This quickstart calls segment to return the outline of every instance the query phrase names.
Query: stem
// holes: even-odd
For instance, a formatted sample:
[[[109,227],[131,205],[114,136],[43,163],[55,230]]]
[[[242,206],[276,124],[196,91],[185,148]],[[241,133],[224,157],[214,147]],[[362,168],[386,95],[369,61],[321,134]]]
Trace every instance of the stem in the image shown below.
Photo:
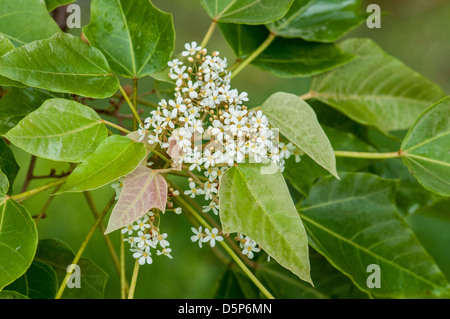
[[[227,244],[227,243],[223,241],[218,241],[222,246],[232,258],[249,278],[260,290],[268,299],[275,299],[272,295],[256,277],[247,267],[243,261],[239,257]],[[200,224],[209,229],[211,228],[207,222],[198,214],[196,210],[191,207],[188,203],[178,196],[174,200],[178,202],[178,204],[182,206],[186,209],[198,220]]]
[[[103,119],[102,118],[102,122],[107,125],[115,128],[125,133],[125,134],[129,134],[130,132],[130,131],[120,126],[110,122]]]
[[[231,79],[232,79],[243,69],[249,64],[261,53],[273,42],[276,37],[275,33],[270,33],[267,39],[250,55],[239,63],[235,68],[230,78]]]
[[[157,151],[153,148],[147,145],[145,145],[147,149],[148,149],[153,153],[155,154],[162,159],[167,163],[172,163],[172,161],[165,156],[159,152]]]
[[[313,97],[313,94],[310,92],[307,93],[300,96],[299,97],[304,100],[305,100],[309,99]]]
[[[334,151],[336,157],[344,157],[355,158],[376,159],[385,159],[401,157],[402,155],[401,151],[396,152],[384,153],[378,153],[362,152],[342,151]]]
[[[140,124],[143,126],[143,123],[136,110],[136,109],[133,104],[130,100],[124,89],[121,85],[119,85],[119,89],[123,97],[127,103],[136,119],[139,123]]]
[[[138,84],[138,80],[137,78],[133,78],[133,105],[135,110],[137,110],[137,102]],[[137,123],[136,118],[133,118],[133,129],[136,130],[137,128]]]
[[[217,24],[217,21],[213,19],[211,24],[207,32],[200,45],[204,49],[210,39],[214,31]]]
[[[124,235],[122,232],[120,235],[120,241],[121,239],[120,246],[120,272],[121,292],[121,299],[126,299],[127,291],[127,287],[125,275],[125,250],[124,239]]]
[[[109,202],[108,202],[103,211],[99,216],[90,230],[80,247],[72,262],[72,264],[76,265],[80,259],[86,247],[93,235],[98,226],[109,210],[115,201],[115,196],[113,196]],[[71,272],[66,272],[66,274],[58,291],[55,297],[55,299],[60,299],[65,289],[67,282],[68,279],[71,274]]]
[[[33,179],[33,175],[37,157],[33,155],[32,154],[30,161],[26,177],[24,183],[22,187],[21,192],[25,192],[28,187],[31,180]]]
[[[133,299],[138,275],[139,270],[139,266],[138,259],[136,259],[132,276],[129,292],[128,297],[128,299]]]
[[[34,189],[18,194],[11,196],[10,198],[19,202],[20,202],[31,196],[51,188],[62,184],[66,182],[68,176],[66,176],[62,178],[48,183],[44,185]]]

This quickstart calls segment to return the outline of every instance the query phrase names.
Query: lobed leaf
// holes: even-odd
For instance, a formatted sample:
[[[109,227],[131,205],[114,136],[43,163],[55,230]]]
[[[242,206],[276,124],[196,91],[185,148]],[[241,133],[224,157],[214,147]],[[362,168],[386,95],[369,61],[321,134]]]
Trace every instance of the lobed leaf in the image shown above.
[[[310,245],[329,260],[332,265],[351,278],[358,288],[375,297],[384,298],[407,298],[448,297],[450,293],[450,286],[442,272],[397,212],[394,201],[395,181],[383,179],[375,175],[364,173],[348,173],[341,175],[342,179],[338,181],[329,176],[322,179],[312,186],[308,198],[297,207],[308,234]],[[369,289],[367,285],[369,274],[366,269],[373,264],[380,266],[380,288]]]
[[[80,267],[81,276],[80,277],[80,288],[69,289],[65,289],[62,298],[65,299],[99,299],[103,298],[106,284],[109,277],[108,274],[87,258],[81,257],[77,265]],[[65,243],[59,240],[53,239],[40,239],[38,245],[35,260],[44,264],[51,266],[56,273],[59,283],[62,283],[67,271],[67,267],[73,262],[75,255],[71,248]]]
[[[333,149],[329,140],[319,123],[313,109],[304,101],[294,94],[279,92],[270,96],[260,108],[267,117],[274,128],[278,129],[287,139],[297,146],[317,163],[338,178],[336,167],[336,161]]]
[[[78,102],[69,100],[56,98],[47,100],[35,111],[29,114],[24,118],[12,129],[5,134],[5,137],[10,140],[13,144],[36,156],[57,161],[70,162],[80,162],[93,152],[97,147],[107,136],[107,130],[101,119],[93,109]]]
[[[44,1],[28,0],[0,0],[0,8],[2,8],[0,15],[0,33],[2,33],[10,39],[15,46],[20,46],[33,41],[47,38],[61,31],[57,24],[48,13],[46,6]]]
[[[118,201],[111,214],[105,234],[109,233],[118,229],[129,225],[144,215],[154,207],[165,213],[167,197],[167,183],[164,177],[163,177],[148,167],[140,166],[130,174],[125,176],[121,193]]]
[[[432,191],[445,196],[450,196],[450,97],[447,97],[432,106],[421,115],[409,130],[401,146],[402,158],[412,173],[423,186]]]
[[[385,133],[396,130],[407,129],[424,110],[437,101],[443,98],[445,94],[439,87],[406,66],[401,62],[385,53],[379,46],[369,39],[347,39],[339,45],[342,50],[358,56],[354,61],[326,73],[314,77],[311,87],[312,96],[333,107],[359,123],[375,127]]]
[[[144,144],[135,142],[125,136],[111,135],[103,141],[91,155],[85,158],[81,164],[75,168],[61,188],[57,193],[70,192],[79,192],[96,189],[132,172],[142,161],[146,157],[146,152]]]
[[[226,171],[222,177],[219,189],[220,207],[220,218],[224,233],[240,232],[255,240],[261,247],[265,251],[281,265],[291,271],[301,279],[312,284],[310,273],[307,238],[302,222],[295,209],[286,184],[282,175],[276,167],[274,171],[267,171],[274,167],[266,167],[261,164],[245,164],[234,166]]]
[[[231,23],[258,24],[266,24],[281,18],[288,10],[293,0],[279,0],[275,2],[271,0],[223,0],[219,1],[213,0],[200,0],[200,2],[210,17],[215,21]]]
[[[269,29],[279,36],[291,38],[300,37],[307,41],[330,42],[334,42],[350,30],[358,26],[365,20],[365,16],[361,12],[362,0],[356,0],[339,1],[329,0],[295,0],[287,14],[280,19],[269,25]]]
[[[319,74],[344,64],[354,59],[353,55],[343,51],[333,44],[329,44],[305,41],[301,39],[289,39],[276,37],[274,41],[257,57],[252,61],[252,65],[281,77],[286,77],[309,76]],[[257,49],[269,35],[269,32],[265,26],[254,26],[235,24],[224,24],[218,24],[222,34],[238,58],[243,59]]]
[[[24,274],[32,262],[36,251],[37,243],[37,232],[35,223],[28,211],[24,207],[13,200],[7,197],[3,194],[0,194],[0,291],[4,287]]]
[[[107,61],[101,52],[97,49],[86,45],[80,38],[64,33],[58,33],[50,38],[36,41],[15,49],[0,57],[0,75],[30,86],[56,92],[69,93],[96,98],[104,98],[112,96],[117,91],[119,84],[118,78],[111,74]]]
[[[173,52],[175,33],[171,14],[163,12],[157,8],[148,0],[94,0],[91,4],[91,21],[83,30],[91,45],[101,50],[105,55],[113,72],[124,77],[138,78],[152,74],[166,66]]]

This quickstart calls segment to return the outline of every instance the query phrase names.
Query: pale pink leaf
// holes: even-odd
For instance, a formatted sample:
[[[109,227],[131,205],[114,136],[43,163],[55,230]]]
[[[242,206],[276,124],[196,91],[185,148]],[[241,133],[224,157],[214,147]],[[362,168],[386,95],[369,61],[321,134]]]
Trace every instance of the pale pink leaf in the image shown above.
[[[167,197],[167,182],[163,177],[148,167],[140,166],[124,178],[123,187],[120,197],[111,214],[105,234],[127,226],[146,214],[151,208],[158,208],[160,211],[165,212]]]

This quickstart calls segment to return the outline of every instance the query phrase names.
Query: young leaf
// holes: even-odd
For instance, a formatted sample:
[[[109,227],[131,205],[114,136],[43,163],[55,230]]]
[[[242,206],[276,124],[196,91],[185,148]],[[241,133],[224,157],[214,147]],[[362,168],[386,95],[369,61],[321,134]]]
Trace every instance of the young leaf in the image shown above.
[[[0,270],[0,290],[4,287],[18,278],[24,273],[30,265],[34,257],[37,245],[37,232],[35,223],[29,213],[24,207],[13,200],[6,197],[0,193]]]
[[[65,289],[62,298],[65,299],[101,299],[104,295],[105,286],[109,277],[108,274],[87,258],[81,258],[77,264],[80,268],[80,288],[69,289]],[[61,284],[66,274],[67,268],[73,261],[75,255],[71,248],[65,243],[59,240],[53,239],[40,239],[38,245],[35,260],[50,266],[53,268],[57,275],[59,284]]]
[[[362,23],[366,19],[361,13],[361,0],[336,1],[332,0],[295,0],[287,14],[280,19],[269,25],[269,29],[279,36],[291,38],[298,37],[308,41],[329,42],[334,42],[350,30]]]
[[[268,0],[223,0],[219,1],[213,0],[200,0],[201,4],[212,19],[219,22],[253,24],[266,24],[281,18],[288,10],[293,0],[280,0],[276,1]]]
[[[105,57],[98,49],[86,45],[80,38],[64,33],[59,33],[47,39],[36,41],[15,49],[0,57],[0,75],[30,86],[56,92],[69,93],[96,98],[104,98],[112,96],[117,90],[119,85],[118,78],[112,75]]]
[[[12,151],[10,148],[2,138],[0,138],[0,171],[7,177],[9,186],[9,192],[8,190],[3,194],[8,194],[11,192],[12,186],[18,173],[20,168],[16,161],[16,160]]]
[[[20,46],[33,41],[47,38],[56,33],[61,31],[56,23],[47,12],[47,9],[44,1],[28,0],[17,0],[13,1],[9,0],[0,0],[0,8],[2,8],[0,15],[0,32],[7,36],[12,41],[15,46]]]
[[[316,162],[332,174],[338,178],[336,167],[336,161],[333,149],[327,137],[319,123],[313,109],[304,101],[294,94],[279,92],[270,96],[260,108],[267,117],[274,128],[279,129],[280,133],[297,146]]]
[[[103,141],[92,154],[85,159],[71,174],[61,188],[58,193],[67,192],[78,192],[96,189],[132,172],[146,156],[146,152],[144,144],[135,142],[125,136],[113,135]]]
[[[0,99],[0,135],[3,135],[16,125],[23,117],[39,108],[45,100],[52,98],[58,98],[62,95],[39,89],[31,88],[12,88],[4,97]]]
[[[277,37],[261,54],[252,61],[252,65],[281,77],[311,76],[327,71],[344,64],[354,59],[353,55],[343,51],[333,44],[329,44],[314,42],[308,42],[301,39],[289,39]],[[219,24],[220,30],[238,58],[243,59],[257,49],[265,39],[269,36],[269,32],[265,26],[255,26],[232,24]]]
[[[359,56],[355,60],[343,66],[314,78],[311,87],[312,96],[333,107],[359,123],[376,127],[383,132],[405,129],[409,127],[421,113],[433,103],[445,97],[445,93],[437,86],[406,66],[401,62],[385,53],[382,49],[371,40],[367,39],[348,39],[339,45],[343,51]]]
[[[111,214],[105,234],[109,233],[118,229],[129,225],[147,213],[151,208],[156,208],[165,213],[167,194],[167,182],[163,177],[148,167],[139,166],[138,168],[124,178],[123,187],[120,197]]]
[[[412,173],[424,187],[432,191],[445,196],[450,196],[450,154],[449,150],[450,142],[450,97],[447,97],[429,108],[421,115],[410,129],[401,146],[402,158]]]
[[[375,175],[364,173],[348,173],[342,174],[340,182],[328,176],[313,185],[307,198],[298,208],[310,240],[310,245],[329,260],[332,265],[351,278],[360,289],[375,297],[386,298],[405,298],[448,297],[450,293],[450,285],[438,267],[397,212],[394,201],[395,181],[383,179]],[[380,273],[379,280],[380,288],[369,289],[367,282],[371,273],[367,271],[369,265],[379,265]]]
[[[265,251],[281,265],[291,271],[301,279],[312,284],[310,276],[310,268],[308,254],[308,244],[306,234],[301,221],[294,206],[284,179],[276,167],[275,172],[263,171],[269,168],[259,164],[244,164],[238,166],[234,166],[225,172],[221,179],[219,190],[220,206],[220,218],[224,233],[240,232],[255,240],[261,247]]]
[[[174,46],[174,28],[171,14],[162,12],[148,0],[94,0],[91,4],[91,19],[89,25],[84,28],[84,33],[92,46],[99,48],[105,55],[113,72],[124,77],[137,78],[149,75],[165,67],[173,52]]]
[[[13,144],[36,156],[57,161],[70,162],[80,162],[96,149],[99,144],[107,137],[107,130],[101,119],[93,109],[80,103],[71,100],[61,99],[49,99],[39,108],[25,117],[12,129],[5,135]]]

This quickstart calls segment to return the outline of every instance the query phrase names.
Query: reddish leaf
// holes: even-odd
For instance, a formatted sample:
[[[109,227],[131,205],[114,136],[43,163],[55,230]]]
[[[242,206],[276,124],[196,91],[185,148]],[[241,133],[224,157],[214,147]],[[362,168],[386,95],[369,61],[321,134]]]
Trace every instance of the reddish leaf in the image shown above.
[[[163,177],[151,169],[140,165],[137,169],[124,178],[123,189],[119,199],[111,214],[105,234],[109,233],[132,223],[147,213],[151,208],[157,208],[163,212],[165,211],[167,196],[167,183]]]

